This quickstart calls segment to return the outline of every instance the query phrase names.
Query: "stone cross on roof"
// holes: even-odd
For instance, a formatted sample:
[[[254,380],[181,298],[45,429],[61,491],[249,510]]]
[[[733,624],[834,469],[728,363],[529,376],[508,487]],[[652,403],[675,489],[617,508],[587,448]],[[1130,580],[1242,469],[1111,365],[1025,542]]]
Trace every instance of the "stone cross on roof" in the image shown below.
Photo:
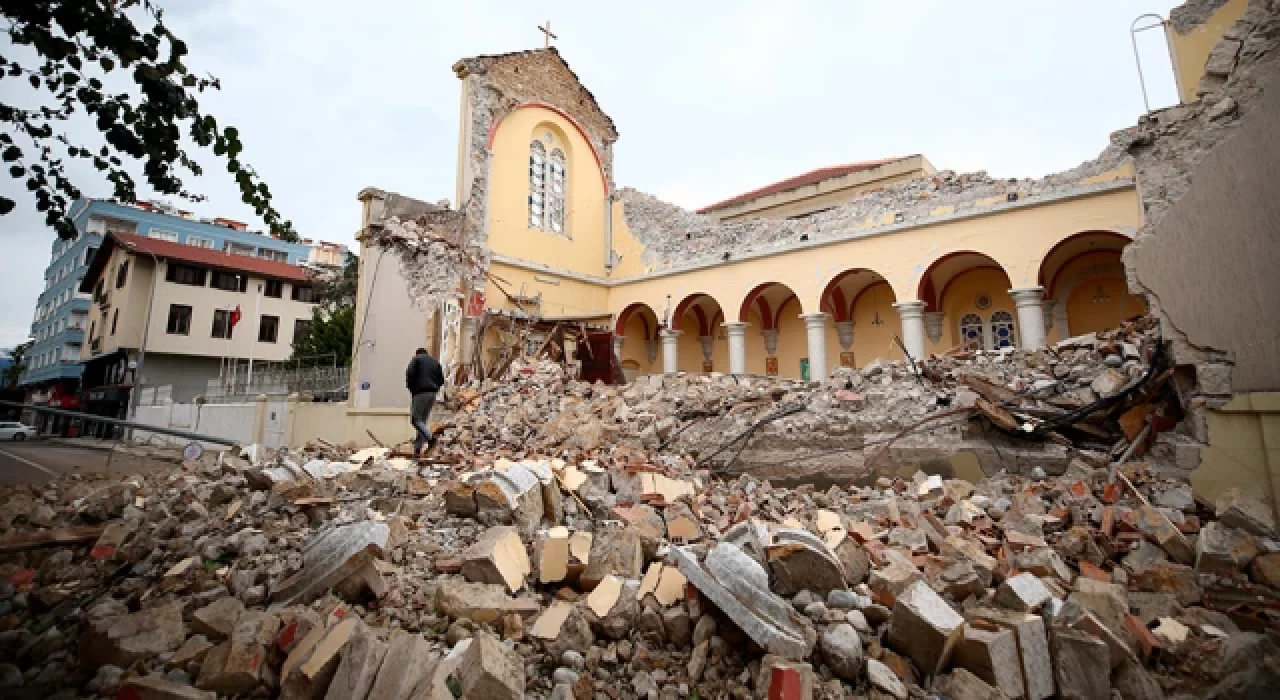
[[[558,36],[551,31],[551,25],[549,20],[547,20],[545,26],[540,26],[536,27],[544,34],[544,48],[549,48],[551,40],[558,39]]]

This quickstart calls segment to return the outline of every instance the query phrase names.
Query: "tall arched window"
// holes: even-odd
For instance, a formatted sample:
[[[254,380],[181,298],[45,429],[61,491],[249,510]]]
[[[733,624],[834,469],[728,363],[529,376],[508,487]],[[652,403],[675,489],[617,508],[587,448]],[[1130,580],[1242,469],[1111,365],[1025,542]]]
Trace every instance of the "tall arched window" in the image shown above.
[[[564,233],[565,224],[566,170],[565,155],[563,151],[557,148],[552,151],[548,164],[548,173],[546,178],[547,188],[546,198],[547,206],[548,229],[556,233]]]
[[[566,226],[567,167],[565,154],[559,147],[552,150],[549,157],[543,139],[534,139],[530,145],[529,172],[529,224],[531,228],[549,231],[564,235]]]
[[[992,344],[994,349],[999,349],[1007,347],[1011,348],[1015,347],[1014,322],[1013,316],[1007,311],[996,311],[991,314],[990,320]]]
[[[529,219],[531,228],[543,229],[546,220],[545,211],[546,154],[544,144],[539,140],[533,140],[530,146],[529,169]]]
[[[970,313],[964,315],[960,320],[960,327],[961,339],[966,345],[970,344],[974,345],[977,349],[985,349],[986,346],[982,318],[976,314]]]

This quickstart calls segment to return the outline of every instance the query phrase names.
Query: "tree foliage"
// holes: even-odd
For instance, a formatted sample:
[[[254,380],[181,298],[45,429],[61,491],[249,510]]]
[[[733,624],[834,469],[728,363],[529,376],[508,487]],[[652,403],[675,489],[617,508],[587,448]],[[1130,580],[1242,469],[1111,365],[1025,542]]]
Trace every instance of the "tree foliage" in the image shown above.
[[[336,355],[338,366],[346,366],[350,365],[353,339],[355,310],[354,305],[335,308],[317,306],[306,332],[295,338],[293,345],[293,358],[298,359],[331,354]]]
[[[221,89],[217,78],[192,74],[184,62],[189,49],[163,22],[163,11],[151,0],[0,0],[0,13],[9,23],[7,33],[13,45],[29,47],[39,57],[34,64],[12,56],[0,56],[0,154],[11,176],[24,182],[47,221],[62,237],[74,237],[75,229],[67,215],[70,203],[82,195],[67,173],[68,158],[89,162],[111,183],[116,200],[136,202],[136,183],[125,167],[139,162],[147,184],[158,193],[200,202],[203,197],[186,189],[182,179],[187,175],[201,176],[202,168],[181,146],[183,130],[200,148],[211,148],[237,182],[244,202],[276,233],[289,242],[298,240],[291,224],[273,208],[269,188],[241,158],[243,147],[235,126],[220,126],[213,116],[202,111],[197,96],[207,90]],[[73,141],[64,129],[76,117],[93,122],[105,143],[99,147]],[[110,94],[102,79],[115,71],[126,71],[140,94]],[[17,88],[27,83],[41,97],[39,107],[23,108],[10,103]],[[130,14],[149,19],[155,24],[146,32],[136,26]],[[11,212],[16,202],[0,196],[0,215]]]
[[[342,270],[337,274],[318,277],[313,285],[315,289],[317,303],[334,308],[341,306],[354,306],[357,292],[359,259],[357,255],[347,252]]]
[[[15,387],[26,368],[26,354],[33,345],[33,341],[28,341],[9,349],[6,353],[12,364],[4,369],[3,376],[0,380],[0,386],[7,387]]]

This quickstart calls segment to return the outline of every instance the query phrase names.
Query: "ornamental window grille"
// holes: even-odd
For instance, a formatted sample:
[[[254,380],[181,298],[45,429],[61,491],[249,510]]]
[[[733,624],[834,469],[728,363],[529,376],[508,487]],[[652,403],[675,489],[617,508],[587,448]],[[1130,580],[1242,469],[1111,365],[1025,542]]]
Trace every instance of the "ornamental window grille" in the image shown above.
[[[1010,348],[1015,347],[1015,335],[1014,320],[1012,314],[1007,311],[996,311],[991,314],[990,321],[990,329],[993,349]]]
[[[549,155],[542,140],[533,140],[530,145],[529,170],[529,224],[531,228],[564,234],[566,226],[567,169],[565,152],[558,148],[552,150]]]
[[[985,339],[984,326],[981,317],[976,314],[970,313],[964,315],[960,320],[960,330],[962,342],[967,345],[973,344],[977,349],[985,349],[986,345]]]

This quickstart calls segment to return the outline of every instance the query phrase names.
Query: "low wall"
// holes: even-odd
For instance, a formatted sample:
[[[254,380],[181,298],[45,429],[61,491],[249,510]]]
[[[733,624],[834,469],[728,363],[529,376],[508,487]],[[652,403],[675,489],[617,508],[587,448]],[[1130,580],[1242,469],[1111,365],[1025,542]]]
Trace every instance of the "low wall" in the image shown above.
[[[258,443],[270,448],[283,446],[300,447],[320,439],[336,444],[353,444],[359,447],[374,445],[374,438],[388,446],[411,440],[415,437],[406,409],[352,409],[345,403],[316,403],[290,398],[264,396],[252,402],[198,405],[173,403],[159,406],[139,406],[136,421],[153,426],[171,428],[231,439],[243,444]],[[158,444],[186,444],[189,440],[136,429],[134,437]],[[441,420],[444,413],[438,412],[432,416],[432,424]]]
[[[246,444],[254,442],[257,419],[257,402],[231,404],[208,404],[202,405],[175,403],[157,406],[138,406],[135,420],[149,425],[183,430],[230,439]],[[140,430],[134,430],[135,438],[159,444],[185,444],[191,440]],[[208,443],[209,447],[215,447],[214,443]]]

